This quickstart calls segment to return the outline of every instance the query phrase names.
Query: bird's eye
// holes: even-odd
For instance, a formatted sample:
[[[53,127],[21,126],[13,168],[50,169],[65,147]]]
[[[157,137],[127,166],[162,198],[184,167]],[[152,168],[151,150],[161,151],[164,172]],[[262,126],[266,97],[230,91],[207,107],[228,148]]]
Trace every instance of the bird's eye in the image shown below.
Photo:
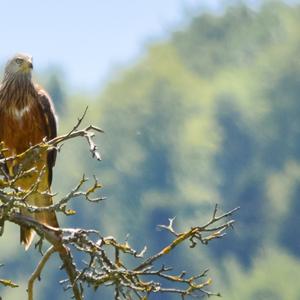
[[[16,58],[16,60],[15,60],[18,65],[21,65],[23,61],[24,60],[20,58]]]

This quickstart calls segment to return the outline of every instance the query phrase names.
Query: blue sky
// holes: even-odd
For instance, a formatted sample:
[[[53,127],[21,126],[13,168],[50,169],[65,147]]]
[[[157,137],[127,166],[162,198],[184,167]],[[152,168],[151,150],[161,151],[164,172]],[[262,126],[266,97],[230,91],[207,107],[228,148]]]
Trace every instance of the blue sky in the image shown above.
[[[51,64],[61,65],[71,84],[74,88],[87,89],[95,87],[104,81],[110,69],[119,64],[123,64],[135,58],[141,51],[149,39],[161,38],[165,32],[174,27],[183,20],[187,10],[191,11],[198,6],[199,1],[195,0],[112,0],[108,1],[94,0],[81,1],[77,0],[64,0],[60,1],[46,0],[41,1],[35,0],[12,0],[8,1],[1,1],[0,8],[1,41],[0,54],[0,64],[4,63],[8,57],[17,52],[26,52],[32,54],[34,58],[35,72],[41,71]],[[213,8],[219,6],[218,1],[209,0],[209,6]]]
[[[99,86],[107,77],[111,69],[118,65],[127,63],[137,57],[142,51],[147,43],[151,40],[162,38],[172,29],[183,23],[187,16],[205,7],[212,10],[218,10],[222,4],[230,1],[210,0],[113,0],[108,1],[98,0],[63,0],[59,1],[47,0],[40,1],[36,0],[12,0],[0,2],[0,31],[1,35],[0,64],[4,63],[8,57],[17,52],[26,52],[32,54],[34,58],[35,71],[40,72],[49,66],[55,64],[62,67],[73,89],[91,89]]]

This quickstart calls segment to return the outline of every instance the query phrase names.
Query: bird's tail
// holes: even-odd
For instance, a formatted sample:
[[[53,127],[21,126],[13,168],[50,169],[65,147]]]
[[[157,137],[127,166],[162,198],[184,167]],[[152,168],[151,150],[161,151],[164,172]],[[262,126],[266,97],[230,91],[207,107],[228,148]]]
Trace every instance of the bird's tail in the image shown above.
[[[54,227],[58,228],[59,227],[56,215],[54,211],[49,212],[47,211],[32,213],[29,212],[25,209],[21,209],[21,214],[36,219],[40,223]],[[33,205],[37,206],[42,207],[48,206],[52,204],[52,197],[49,195],[43,194],[36,192],[30,195],[26,201],[29,205]],[[20,241],[24,246],[26,250],[29,248],[35,235],[35,231],[33,229],[21,226],[20,231]]]

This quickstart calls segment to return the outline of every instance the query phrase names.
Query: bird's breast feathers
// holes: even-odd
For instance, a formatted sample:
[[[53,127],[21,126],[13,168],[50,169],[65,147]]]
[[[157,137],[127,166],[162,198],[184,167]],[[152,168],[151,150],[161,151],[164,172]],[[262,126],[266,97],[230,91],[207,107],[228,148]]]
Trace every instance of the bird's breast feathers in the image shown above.
[[[19,120],[21,121],[24,116],[29,113],[30,113],[31,109],[31,103],[29,103],[23,107],[20,108],[16,106],[12,107],[11,107],[10,111],[11,117],[17,120]]]
[[[21,106],[16,105],[12,102],[7,104],[5,108],[1,110],[0,115],[0,122],[5,125],[0,128],[0,138],[10,150],[15,149],[18,154],[24,151],[29,147],[38,143],[42,141],[46,134],[44,127],[44,121],[37,100],[23,102],[25,104]]]

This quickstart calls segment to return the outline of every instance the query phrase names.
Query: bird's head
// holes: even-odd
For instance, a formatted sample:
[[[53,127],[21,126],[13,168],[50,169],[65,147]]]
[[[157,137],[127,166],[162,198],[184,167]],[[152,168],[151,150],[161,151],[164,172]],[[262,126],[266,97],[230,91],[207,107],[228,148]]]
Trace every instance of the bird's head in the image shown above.
[[[31,78],[31,74],[33,67],[32,60],[32,56],[25,54],[20,54],[17,54],[8,61],[5,68],[5,77],[14,77],[19,75]]]

